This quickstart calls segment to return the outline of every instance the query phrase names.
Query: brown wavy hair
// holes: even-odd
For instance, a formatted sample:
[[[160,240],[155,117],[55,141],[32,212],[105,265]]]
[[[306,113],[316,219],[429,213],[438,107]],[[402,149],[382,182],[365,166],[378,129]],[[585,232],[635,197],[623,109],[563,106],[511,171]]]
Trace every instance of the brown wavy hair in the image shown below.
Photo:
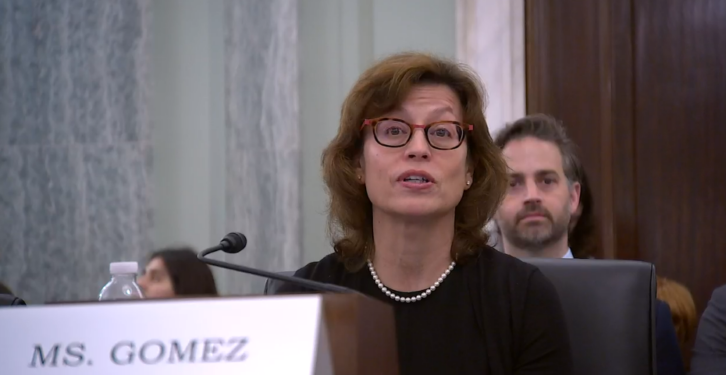
[[[464,65],[435,56],[419,53],[403,53],[393,55],[378,62],[361,75],[342,105],[340,125],[336,136],[324,151],[322,157],[323,177],[329,197],[328,218],[329,232],[334,250],[349,271],[357,271],[374,253],[372,222],[372,204],[367,195],[365,186],[357,180],[356,171],[362,151],[364,138],[360,128],[365,119],[378,117],[399,107],[414,86],[426,84],[443,84],[452,89],[457,95],[464,111],[464,122],[473,125],[473,131],[467,133],[468,163],[473,175],[472,185],[466,190],[455,210],[455,234],[451,250],[451,257],[461,264],[487,245],[488,235],[483,229],[500,204],[507,189],[506,164],[501,155],[501,150],[494,145],[484,115],[485,93],[476,74]]]
[[[684,351],[688,349],[688,345],[690,341],[695,335],[698,317],[694,300],[688,288],[682,284],[673,280],[663,277],[657,275],[657,298],[667,303],[670,308],[673,323],[680,346]]]

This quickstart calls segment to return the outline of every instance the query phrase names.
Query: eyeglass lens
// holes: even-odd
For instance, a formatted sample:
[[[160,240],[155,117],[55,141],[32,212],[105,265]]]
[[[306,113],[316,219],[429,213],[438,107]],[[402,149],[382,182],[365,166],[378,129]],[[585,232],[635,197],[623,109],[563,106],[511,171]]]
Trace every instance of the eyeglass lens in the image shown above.
[[[438,122],[426,128],[426,137],[431,146],[441,149],[451,149],[455,148],[461,143],[464,136],[464,129],[459,124],[452,122]],[[385,146],[395,147],[402,146],[408,142],[411,137],[413,129],[410,125],[402,121],[388,119],[377,122],[375,129],[375,135],[378,142]]]

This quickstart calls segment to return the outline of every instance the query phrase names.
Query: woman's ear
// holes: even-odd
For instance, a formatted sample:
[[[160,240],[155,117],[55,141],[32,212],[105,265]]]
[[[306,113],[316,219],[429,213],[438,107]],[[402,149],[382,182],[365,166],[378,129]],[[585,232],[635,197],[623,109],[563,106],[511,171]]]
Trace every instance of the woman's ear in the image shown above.
[[[467,171],[465,174],[465,185],[464,189],[467,190],[472,186],[473,182],[473,173],[470,168],[467,167]]]

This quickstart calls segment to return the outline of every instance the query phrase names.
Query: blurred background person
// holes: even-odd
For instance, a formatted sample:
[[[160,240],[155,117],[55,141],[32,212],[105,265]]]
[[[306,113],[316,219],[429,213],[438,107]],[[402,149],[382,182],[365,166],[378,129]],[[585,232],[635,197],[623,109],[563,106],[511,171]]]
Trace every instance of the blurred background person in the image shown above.
[[[691,375],[715,375],[726,374],[726,284],[715,289],[708,304],[701,317],[693,350],[693,355],[691,363]]]
[[[597,221],[593,209],[593,196],[586,173],[579,159],[576,158],[571,161],[573,165],[574,172],[574,181],[580,183],[580,190],[579,203],[575,211],[570,215],[568,244],[573,258],[593,258],[597,251],[597,247],[598,241],[596,233],[597,229]],[[501,234],[501,232],[495,220],[492,220],[486,225],[485,230],[489,235],[489,245],[500,251],[504,251]]]
[[[574,253],[581,257],[587,257],[587,252],[578,252],[573,249],[573,241],[568,238],[573,232],[578,236],[577,243],[585,244],[594,243],[595,227],[593,223],[591,195],[584,202],[590,206],[581,207],[582,181],[588,181],[575,150],[576,146],[568,136],[564,127],[557,119],[545,114],[535,114],[520,119],[505,127],[495,138],[495,143],[500,147],[507,162],[510,176],[509,190],[504,201],[495,215],[505,252],[516,257],[573,258]],[[684,375],[685,370],[669,307],[665,302],[658,300],[656,304],[656,352],[658,374]]]
[[[210,267],[198,260],[197,253],[191,248],[185,247],[169,248],[156,251],[152,253],[143,273],[137,280],[146,298],[170,298],[182,296],[218,296],[215,280]]]
[[[522,118],[507,126],[496,136],[495,143],[501,149],[509,169],[509,181],[507,194],[494,217],[500,232],[504,251],[508,254],[517,257],[573,258],[573,253],[569,246],[568,233],[570,229],[571,217],[579,208],[581,186],[577,179],[575,171],[576,159],[573,142],[567,137],[564,129],[555,118],[542,114],[536,114]]]
[[[697,312],[694,300],[690,291],[682,284],[673,280],[663,277],[657,276],[657,298],[662,301],[668,304],[670,308],[672,320],[683,356],[687,358],[687,352],[691,350],[690,343],[694,336],[698,322]],[[686,366],[688,369],[688,362]]]

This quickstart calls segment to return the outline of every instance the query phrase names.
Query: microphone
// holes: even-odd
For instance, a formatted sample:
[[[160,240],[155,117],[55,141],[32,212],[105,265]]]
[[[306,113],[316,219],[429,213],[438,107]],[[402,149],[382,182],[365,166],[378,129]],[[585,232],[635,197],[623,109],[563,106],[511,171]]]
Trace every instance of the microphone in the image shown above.
[[[228,234],[221,240],[219,245],[214,246],[202,251],[197,255],[198,259],[207,264],[226,269],[276,280],[290,283],[310,289],[323,292],[342,293],[353,293],[360,294],[356,290],[332,284],[318,282],[294,276],[289,276],[263,270],[230,263],[205,257],[220,250],[230,254],[238,253],[246,247],[247,243],[246,236],[241,233],[233,232]]]

